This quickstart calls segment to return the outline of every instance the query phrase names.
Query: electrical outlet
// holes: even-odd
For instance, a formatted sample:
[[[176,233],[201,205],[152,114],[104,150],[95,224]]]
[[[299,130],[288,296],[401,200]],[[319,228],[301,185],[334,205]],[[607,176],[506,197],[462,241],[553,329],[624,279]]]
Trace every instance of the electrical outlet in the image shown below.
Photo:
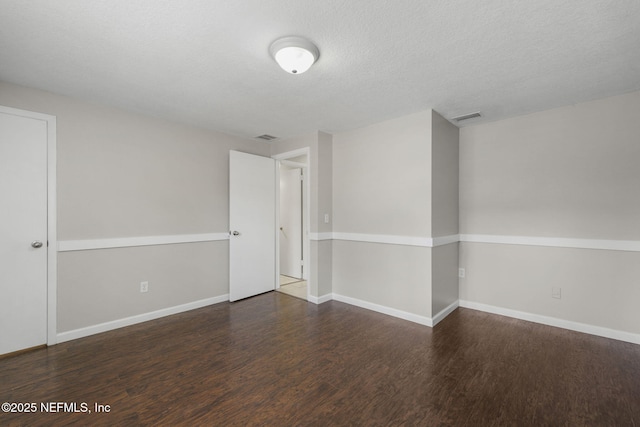
[[[465,268],[459,268],[458,271],[458,277],[461,278],[465,278]]]
[[[144,282],[140,282],[140,292],[143,293],[148,292],[148,288],[149,282],[147,281],[142,281]]]
[[[557,299],[561,299],[561,288],[559,287],[552,287],[552,297]]]
[[[328,224],[330,222],[330,218],[328,213],[325,213],[324,216],[324,223]]]

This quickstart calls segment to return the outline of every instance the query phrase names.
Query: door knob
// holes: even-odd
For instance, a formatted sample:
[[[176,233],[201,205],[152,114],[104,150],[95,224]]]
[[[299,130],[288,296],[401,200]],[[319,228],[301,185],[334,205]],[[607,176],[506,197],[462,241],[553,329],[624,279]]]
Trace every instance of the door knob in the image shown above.
[[[43,243],[39,241],[33,241],[31,244],[32,247],[35,248],[39,248],[43,246]]]

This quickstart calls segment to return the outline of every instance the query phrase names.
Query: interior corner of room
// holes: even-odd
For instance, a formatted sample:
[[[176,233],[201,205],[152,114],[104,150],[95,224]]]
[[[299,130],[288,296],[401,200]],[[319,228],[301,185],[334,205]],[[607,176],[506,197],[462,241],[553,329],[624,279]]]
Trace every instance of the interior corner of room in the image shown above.
[[[276,2],[255,13],[235,2],[210,6],[138,3],[65,8],[56,3],[9,0],[0,21],[7,36],[0,41],[0,228],[0,286],[1,354],[67,341],[214,304],[231,304],[264,292],[304,300],[313,308],[334,300],[435,328],[458,306],[640,344],[640,226],[640,146],[639,3],[584,1],[579,10],[564,2],[477,5],[414,1],[399,5],[381,1],[365,11],[357,2],[342,2],[339,11],[319,2]]]
[[[460,129],[431,110],[336,134],[317,132],[265,144],[1,82],[0,104],[49,115],[55,119],[55,187],[42,190],[55,198],[56,245],[50,246],[55,297],[39,302],[41,309],[56,307],[44,342],[52,344],[210,304],[229,301],[229,151],[238,151],[279,161],[281,205],[279,211],[286,216],[288,199],[297,206],[294,236],[289,223],[276,231],[298,242],[298,265],[281,252],[280,279],[272,288],[292,279],[297,283],[299,297],[316,304],[333,299],[433,327],[458,305],[636,343],[640,342],[640,318],[633,301],[638,300],[639,242],[637,223],[640,203],[633,195],[640,181],[637,165],[639,125],[633,114],[640,110],[640,94],[636,92]],[[17,112],[6,107],[2,116],[5,121]],[[297,195],[287,194],[287,185],[296,185]],[[46,139],[46,125],[37,131]],[[42,124],[42,116],[30,119]]]
[[[0,15],[0,403],[0,425],[364,425],[638,425],[640,421],[640,73],[640,1],[425,1],[421,0],[184,2],[1,0]]]

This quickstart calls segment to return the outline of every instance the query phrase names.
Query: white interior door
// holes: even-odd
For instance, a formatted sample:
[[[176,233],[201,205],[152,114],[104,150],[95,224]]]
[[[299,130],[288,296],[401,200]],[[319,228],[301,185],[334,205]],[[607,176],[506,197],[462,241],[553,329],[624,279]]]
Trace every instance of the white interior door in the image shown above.
[[[280,230],[279,234],[280,252],[280,274],[300,279],[302,278],[302,193],[301,168],[293,168],[281,167],[280,174]]]
[[[47,343],[47,126],[46,121],[0,112],[0,296],[0,355]]]
[[[230,301],[235,301],[275,289],[276,279],[275,258],[276,238],[276,177],[275,160],[268,158],[230,150]]]

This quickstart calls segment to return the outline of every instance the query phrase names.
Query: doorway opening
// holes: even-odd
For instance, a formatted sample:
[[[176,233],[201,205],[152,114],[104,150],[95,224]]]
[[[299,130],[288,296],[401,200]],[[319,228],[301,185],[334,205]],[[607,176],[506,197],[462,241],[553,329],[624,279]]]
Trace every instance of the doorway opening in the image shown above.
[[[309,157],[308,148],[285,153],[273,157],[278,161],[278,201],[276,205],[278,209],[278,226],[277,251],[276,249],[278,278],[275,290],[301,299],[308,300],[309,291],[308,280],[309,272],[308,211],[308,185]]]

